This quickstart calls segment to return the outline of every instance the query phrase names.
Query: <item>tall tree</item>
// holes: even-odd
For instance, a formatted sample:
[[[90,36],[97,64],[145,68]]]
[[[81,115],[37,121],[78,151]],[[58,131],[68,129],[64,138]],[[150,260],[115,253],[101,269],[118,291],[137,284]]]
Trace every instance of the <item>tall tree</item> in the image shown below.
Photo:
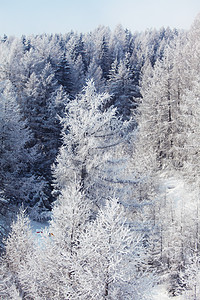
[[[39,187],[43,180],[35,174],[35,168],[36,164],[39,159],[39,155],[36,147],[32,146],[31,145],[32,134],[27,126],[27,122],[23,120],[23,118],[20,112],[18,104],[16,102],[15,94],[10,83],[8,81],[1,89],[1,98],[0,102],[1,108],[1,147],[0,145],[1,153],[1,157],[0,161],[1,167],[1,189],[4,193],[5,196],[17,203],[24,202],[28,205],[33,206],[36,202],[40,192],[43,190]]]
[[[117,199],[109,199],[106,203],[105,207],[100,210],[95,221],[88,224],[80,239],[80,246],[78,249],[76,258],[77,260],[74,278],[79,283],[76,288],[81,295],[83,299],[103,299],[108,297],[111,299],[132,299],[133,295],[135,299],[145,299],[147,295],[148,285],[151,286],[152,282],[150,278],[145,278],[145,273],[137,271],[144,262],[142,257],[141,238],[139,234],[131,230],[127,227],[123,208],[119,203]]]
[[[123,146],[126,140],[129,124],[128,122],[123,122],[116,115],[116,110],[112,107],[106,109],[107,102],[110,101],[110,97],[107,93],[101,94],[97,93],[93,82],[89,80],[82,94],[79,95],[66,106],[66,117],[61,120],[64,127],[63,132],[63,143],[56,161],[54,172],[58,189],[62,189],[74,180],[74,175],[81,186],[82,190],[93,198],[97,204],[104,196],[101,191],[111,189],[112,181],[117,187],[117,183],[122,184],[124,173],[126,169],[122,169],[122,165],[128,164],[127,157],[122,158]],[[118,172],[121,167],[121,173]]]
[[[134,76],[133,72],[130,67],[129,53],[128,55],[128,52],[123,60],[122,60],[118,63],[117,59],[114,61],[111,67],[109,76],[109,80],[107,81],[108,89],[109,93],[113,96],[112,99],[112,103],[113,101],[115,107],[117,107],[117,111],[121,116],[122,114],[123,119],[127,119],[130,118],[131,112],[135,107],[136,109],[137,104],[134,97],[138,96],[138,87],[134,86]]]
[[[105,89],[105,79],[103,77],[103,72],[101,68],[94,59],[90,62],[86,75],[86,79],[89,80],[93,80],[96,88],[97,92],[103,92]]]
[[[21,101],[22,110],[25,117],[27,118],[28,124],[33,133],[32,143],[37,146],[41,154],[40,161],[38,162],[37,169],[39,174],[43,174],[49,184],[49,188],[47,190],[47,194],[50,201],[51,197],[51,186],[50,188],[51,180],[51,166],[54,161],[57,154],[58,149],[60,145],[60,132],[61,128],[57,116],[61,107],[60,105],[60,101],[58,101],[58,97],[60,97],[60,90],[57,85],[53,71],[49,63],[48,63],[42,71],[40,75],[36,75],[35,73],[32,73],[25,86],[24,95]],[[57,106],[57,105],[59,105],[59,110]]]

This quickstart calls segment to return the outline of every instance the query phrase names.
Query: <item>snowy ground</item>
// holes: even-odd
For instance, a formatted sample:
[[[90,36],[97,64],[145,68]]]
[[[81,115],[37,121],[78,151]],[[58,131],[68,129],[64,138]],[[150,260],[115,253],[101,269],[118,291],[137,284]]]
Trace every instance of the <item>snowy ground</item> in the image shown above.
[[[157,286],[155,289],[155,295],[153,299],[151,300],[185,300],[184,295],[180,296],[173,297],[169,297],[168,293],[167,292],[166,287],[163,285],[159,285],[161,286]]]
[[[191,208],[191,206],[196,199],[197,196],[194,191],[192,191],[190,186],[187,186],[183,179],[174,177],[169,177],[171,178],[161,178],[161,182],[163,193],[165,190],[167,200],[171,199],[176,209],[179,208],[180,205],[184,205],[184,208],[187,209]]]
[[[35,234],[40,231],[41,232],[42,232],[46,229],[44,228],[48,228],[49,225],[48,222],[41,222],[35,221],[31,221],[31,227],[33,234]]]
[[[49,226],[48,222],[43,222],[31,221],[31,227],[33,234],[35,237],[35,238],[39,245],[41,241],[41,239],[43,236],[44,232],[47,232],[48,230],[48,226]]]

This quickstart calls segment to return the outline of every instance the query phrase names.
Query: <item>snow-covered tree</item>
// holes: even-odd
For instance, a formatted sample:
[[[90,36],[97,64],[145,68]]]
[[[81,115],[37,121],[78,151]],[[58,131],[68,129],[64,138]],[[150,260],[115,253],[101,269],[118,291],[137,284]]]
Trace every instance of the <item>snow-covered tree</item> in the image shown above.
[[[28,253],[33,253],[34,246],[34,242],[31,229],[30,226],[30,222],[29,218],[25,215],[25,211],[22,208],[17,216],[17,220],[12,223],[11,227],[11,231],[8,237],[5,242],[5,258],[11,272],[17,277],[20,267],[23,262],[26,262]]]
[[[67,60],[71,73],[70,71],[71,87],[71,91],[70,91],[73,97],[75,97],[77,93],[79,93],[83,87],[85,83],[85,73],[86,69],[85,60],[85,52],[83,38],[81,34],[76,34],[72,32],[69,39],[66,44],[66,48],[65,59]]]
[[[21,300],[22,298],[20,295],[20,291],[17,289],[14,276],[13,277],[8,267],[4,258],[2,257],[0,257],[0,296],[2,299]]]
[[[95,84],[95,89],[96,87],[97,92],[103,92],[105,89],[105,80],[103,78],[103,73],[101,67],[96,63],[94,59],[90,62],[86,75],[86,79],[89,80],[93,80]]]
[[[129,54],[126,54],[125,58],[118,63],[117,59],[115,60],[111,66],[110,72],[109,75],[109,79],[107,83],[109,92],[112,96],[112,101],[117,109],[118,113],[123,116],[123,119],[127,119],[130,118],[131,112],[135,107],[136,109],[137,104],[134,98],[138,95],[138,88],[134,86],[134,76],[133,72],[130,68]]]
[[[63,143],[54,168],[54,172],[58,189],[63,190],[70,182],[74,182],[74,176],[81,187],[96,203],[103,199],[105,190],[110,193],[114,185],[116,189],[117,183],[121,184],[128,169],[123,169],[128,162],[126,157],[122,158],[123,146],[128,137],[127,133],[129,124],[128,122],[122,122],[116,115],[116,110],[112,107],[106,109],[106,105],[110,101],[110,97],[107,93],[101,94],[97,93],[93,82],[89,81],[82,94],[78,96],[66,106],[66,116],[62,120],[63,128]],[[112,181],[114,184],[112,188]]]
[[[198,158],[200,146],[200,90],[200,86],[199,79],[197,79],[192,90],[188,90],[182,98],[180,108],[180,116],[182,124],[183,129],[180,138],[180,144],[181,146],[180,151],[182,159],[183,169],[188,180],[195,183],[199,182],[199,162]]]
[[[57,64],[57,69],[55,73],[56,78],[59,84],[62,85],[66,93],[70,95],[73,91],[74,82],[72,81],[72,77],[71,68],[69,62],[67,61],[66,54],[66,50],[64,50],[62,55],[61,60],[60,59],[58,66]]]
[[[86,35],[84,39],[85,48],[86,54],[86,59],[87,65],[88,67],[93,60],[97,63],[97,65],[101,68],[104,80],[105,79],[109,78],[107,77],[109,72],[111,61],[110,51],[109,47],[109,43],[111,32],[109,28],[104,26],[98,26],[94,31],[89,34]]]
[[[23,44],[21,43],[20,39],[16,38],[11,39],[0,45],[1,49],[0,59],[1,63],[0,72],[0,77],[1,81],[8,80],[16,87],[20,88],[21,82],[21,80],[24,74],[24,67],[22,61],[24,54]]]
[[[41,247],[36,249],[31,255],[27,254],[28,260],[21,265],[18,276],[21,285],[25,295],[33,298],[41,297],[65,299],[103,299],[108,296],[111,299],[134,299],[151,299],[150,293],[153,283],[153,279],[148,273],[148,267],[146,263],[146,259],[143,253],[141,234],[136,231],[130,229],[125,218],[125,212],[122,206],[117,199],[109,199],[98,213],[95,220],[90,218],[90,205],[82,199],[83,196],[76,185],[66,190],[65,194],[61,195],[53,210],[53,220],[49,229],[53,236],[44,236]]]
[[[44,176],[49,186],[46,190],[46,192],[50,202],[51,202],[51,166],[55,159],[60,143],[60,133],[61,129],[57,115],[62,112],[62,106],[60,102],[61,91],[57,84],[51,65],[48,63],[39,75],[33,72],[25,85],[21,102],[22,111],[27,120],[29,128],[30,128],[33,134],[32,143],[37,146],[40,154],[40,159],[36,167],[38,174]],[[63,105],[65,100],[65,97],[63,97]]]
[[[138,128],[140,141],[138,140],[136,148],[140,148],[144,144],[143,151],[152,152],[152,159],[148,161],[151,165],[151,168],[160,169],[168,169],[172,168],[176,169],[181,167],[180,155],[178,149],[180,140],[179,136],[181,133],[181,127],[179,115],[180,115],[180,95],[183,94],[183,90],[179,89],[179,84],[176,79],[174,70],[176,67],[173,55],[173,48],[171,49],[166,49],[164,57],[162,61],[158,61],[155,66],[153,72],[151,71],[150,78],[145,82],[143,81],[141,90],[142,96],[141,103],[138,110],[139,112],[138,122],[139,124]],[[141,155],[140,149],[138,154]],[[147,67],[147,71],[149,74],[149,70]],[[145,75],[144,80],[147,79]]]
[[[76,289],[83,299],[102,299],[106,298],[113,299],[141,299],[146,299],[147,291],[152,284],[151,278],[145,279],[145,272],[142,268],[143,258],[141,244],[141,238],[139,234],[129,229],[124,217],[124,212],[123,208],[119,203],[116,198],[107,200],[105,207],[100,210],[95,221],[89,223],[80,239],[80,243],[76,258],[76,264],[74,274],[74,278],[78,283]]]
[[[125,54],[128,49],[127,48],[127,35],[125,30],[120,23],[115,28],[111,36],[110,41],[110,53],[112,57],[112,61],[116,59],[119,61],[124,59],[125,58]]]
[[[76,59],[75,61],[69,58],[67,55],[68,61],[70,61],[70,67],[72,71],[72,75],[73,89],[72,95],[75,96],[81,91],[85,83],[85,78],[84,65],[83,60],[81,55],[79,55]]]
[[[55,202],[54,204],[52,213],[53,213],[51,222],[50,223],[50,232],[53,232],[54,236],[54,242],[59,244],[59,247],[63,247],[63,251],[66,250],[73,253],[73,248],[76,248],[78,246],[78,242],[79,236],[83,229],[86,223],[89,219],[91,214],[91,204],[88,200],[80,190],[80,186],[77,182],[69,185],[61,191],[61,194]]]
[[[0,103],[1,107],[1,119],[0,123],[1,129],[0,137],[1,143],[0,147],[1,155],[0,163],[1,167],[0,175],[1,179],[1,189],[4,193],[5,196],[17,202],[21,202],[23,201],[33,206],[36,201],[36,195],[41,191],[37,183],[39,181],[43,179],[38,177],[34,174],[35,166],[39,157],[39,156],[36,148],[30,145],[32,137],[31,133],[27,126],[27,122],[23,118],[20,112],[18,104],[16,102],[16,97],[10,82],[5,82],[1,87]]]

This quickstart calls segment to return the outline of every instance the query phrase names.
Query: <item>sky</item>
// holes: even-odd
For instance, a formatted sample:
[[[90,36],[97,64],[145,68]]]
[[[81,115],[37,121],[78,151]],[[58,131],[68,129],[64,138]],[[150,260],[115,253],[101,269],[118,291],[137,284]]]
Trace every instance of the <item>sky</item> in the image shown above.
[[[92,31],[100,25],[109,26],[112,30],[119,24],[133,32],[138,31],[142,31],[148,28],[156,28],[167,27],[183,29],[189,29],[195,17],[200,11],[200,0],[0,0],[0,36],[7,35],[13,35],[17,36],[26,35],[48,33],[65,33],[71,30],[84,33]]]

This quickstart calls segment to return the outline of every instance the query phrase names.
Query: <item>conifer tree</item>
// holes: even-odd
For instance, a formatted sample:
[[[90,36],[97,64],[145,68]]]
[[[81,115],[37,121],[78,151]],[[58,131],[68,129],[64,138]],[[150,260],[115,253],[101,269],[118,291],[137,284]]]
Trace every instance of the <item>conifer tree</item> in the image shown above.
[[[143,262],[141,246],[141,236],[128,228],[125,222],[125,216],[123,208],[119,203],[117,199],[108,199],[106,204],[99,212],[96,220],[88,225],[80,238],[80,245],[78,249],[76,259],[77,259],[74,276],[75,280],[79,283],[76,289],[81,294],[83,299],[103,299],[107,297],[111,299],[132,299],[134,294],[134,299],[146,299],[148,288],[154,283],[149,279],[145,278],[145,273],[138,271]]]
[[[109,79],[107,83],[109,92],[112,96],[112,101],[117,109],[117,110],[120,116],[121,114],[124,120],[130,118],[131,112],[131,110],[135,109],[137,106],[137,104],[134,97],[136,97],[138,93],[138,88],[134,86],[134,76],[133,72],[130,67],[130,63],[129,56],[130,55],[126,54],[125,58],[118,63],[117,58],[114,62],[111,67],[110,73],[109,75]]]
[[[9,267],[9,270],[17,277],[20,267],[23,262],[26,262],[28,253],[33,252],[34,247],[34,243],[30,226],[30,220],[25,214],[25,212],[22,208],[17,216],[17,220],[12,223],[11,227],[11,231],[5,243],[5,251],[6,249],[5,258],[7,263]]]
[[[35,167],[39,159],[39,155],[36,147],[31,146],[32,133],[27,126],[27,122],[23,120],[18,104],[16,102],[16,97],[11,84],[8,81],[1,89],[0,103],[1,107],[1,147],[0,145],[1,153],[1,157],[0,161],[1,167],[0,175],[1,179],[1,189],[6,197],[10,199],[14,204],[23,202],[27,205],[33,206],[37,202],[37,198],[41,190],[39,187],[42,183],[42,178],[37,177],[35,173]]]
[[[60,190],[64,189],[71,182],[73,182],[74,176],[84,192],[97,202],[104,198],[101,190],[111,191],[112,182],[114,183],[113,187],[118,184],[122,184],[124,174],[125,168],[121,173],[118,171],[128,163],[128,156],[122,160],[121,156],[124,150],[122,145],[126,144],[126,133],[128,132],[129,122],[123,122],[116,115],[116,110],[112,107],[106,109],[107,102],[110,101],[110,97],[107,93],[101,94],[97,93],[93,82],[89,81],[82,94],[78,95],[73,101],[69,102],[66,108],[67,112],[65,118],[62,119],[63,129],[63,145],[60,150],[54,169],[57,187]]]

